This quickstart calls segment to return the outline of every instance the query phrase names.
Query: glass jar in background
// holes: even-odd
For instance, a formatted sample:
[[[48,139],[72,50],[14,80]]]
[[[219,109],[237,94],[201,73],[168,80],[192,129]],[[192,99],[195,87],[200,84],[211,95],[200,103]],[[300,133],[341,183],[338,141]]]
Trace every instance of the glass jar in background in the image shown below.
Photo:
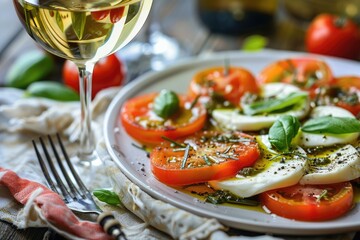
[[[277,8],[277,0],[198,0],[197,5],[198,15],[200,20],[211,32],[230,35],[236,35],[261,31],[268,30],[272,28]]]
[[[324,13],[329,13],[344,16],[351,18],[360,23],[360,0],[283,0],[285,9],[289,15],[297,19],[306,21],[310,21],[319,14]]]

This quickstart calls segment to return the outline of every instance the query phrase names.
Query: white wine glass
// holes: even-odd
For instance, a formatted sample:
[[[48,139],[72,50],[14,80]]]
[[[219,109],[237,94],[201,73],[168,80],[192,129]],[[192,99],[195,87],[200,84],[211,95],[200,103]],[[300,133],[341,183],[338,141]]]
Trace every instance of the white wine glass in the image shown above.
[[[92,76],[95,63],[100,59],[115,52],[125,45],[137,34],[144,23],[150,11],[152,0],[115,0],[113,1],[103,0],[12,0],[18,16],[30,36],[43,48],[49,52],[59,57],[73,61],[79,69],[80,89],[81,119],[80,145],[77,157],[83,162],[88,162],[96,159],[94,137],[91,126],[91,110],[90,106],[91,102]]]

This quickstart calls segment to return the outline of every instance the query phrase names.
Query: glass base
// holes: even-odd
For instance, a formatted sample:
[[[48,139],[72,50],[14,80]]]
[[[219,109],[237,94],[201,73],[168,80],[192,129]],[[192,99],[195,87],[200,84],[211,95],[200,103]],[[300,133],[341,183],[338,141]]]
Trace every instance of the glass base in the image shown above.
[[[77,155],[70,157],[70,161],[71,161],[75,169],[81,180],[84,184],[85,186],[96,185],[96,181],[97,182],[101,181],[95,176],[98,176],[98,171],[101,171],[101,167],[104,163],[103,162],[98,156],[95,152],[93,154],[83,157],[85,156],[77,156]],[[76,179],[72,179],[73,183]]]
[[[78,163],[87,165],[88,164],[92,164],[97,161],[100,160],[98,156],[95,151],[90,154],[79,153],[78,152],[76,156],[72,157],[72,159],[74,163]]]

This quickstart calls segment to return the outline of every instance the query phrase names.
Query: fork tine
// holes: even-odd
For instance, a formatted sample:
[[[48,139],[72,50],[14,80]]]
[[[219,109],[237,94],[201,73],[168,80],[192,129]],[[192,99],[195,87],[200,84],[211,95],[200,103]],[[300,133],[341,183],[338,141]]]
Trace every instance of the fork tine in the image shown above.
[[[65,168],[60,158],[53,141],[49,134],[48,136],[48,139],[52,149],[53,149],[54,155],[60,168],[63,175],[70,189],[70,193],[71,193],[73,198],[76,198],[77,195],[82,197],[82,195],[78,190],[74,184],[72,180],[71,180],[67,170]]]
[[[73,198],[67,189],[62,180],[57,172],[48,152],[46,147],[42,138],[40,137],[39,139],[44,152],[46,158],[51,171],[51,172],[55,178],[57,183],[59,186],[63,196],[66,201],[68,202],[70,201],[69,198]],[[52,149],[55,151],[56,151],[56,149]]]
[[[74,178],[78,185],[81,191],[83,199],[84,197],[85,199],[86,195],[91,195],[89,191],[84,184],[74,168],[73,165],[70,160],[64,146],[58,133],[57,132],[56,136],[62,152],[69,168],[74,177]]]
[[[49,174],[49,172],[40,153],[39,152],[38,148],[35,141],[33,140],[32,139],[33,146],[35,150],[40,166],[46,179],[48,184],[53,191],[59,194],[59,193],[56,187]]]

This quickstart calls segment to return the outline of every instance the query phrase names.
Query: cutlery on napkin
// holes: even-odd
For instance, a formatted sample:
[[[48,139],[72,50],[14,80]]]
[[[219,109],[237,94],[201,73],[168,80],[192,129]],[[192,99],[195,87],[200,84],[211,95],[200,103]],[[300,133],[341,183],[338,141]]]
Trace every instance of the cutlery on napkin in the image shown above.
[[[101,226],[96,223],[80,220],[75,215],[65,204],[58,194],[53,192],[44,186],[36,182],[21,178],[14,172],[0,167],[0,184],[6,187],[17,201],[25,206],[22,214],[28,215],[24,217],[30,221],[40,221],[48,225],[65,236],[71,239],[81,238],[84,239],[103,240],[110,239],[108,235],[102,230]]]

